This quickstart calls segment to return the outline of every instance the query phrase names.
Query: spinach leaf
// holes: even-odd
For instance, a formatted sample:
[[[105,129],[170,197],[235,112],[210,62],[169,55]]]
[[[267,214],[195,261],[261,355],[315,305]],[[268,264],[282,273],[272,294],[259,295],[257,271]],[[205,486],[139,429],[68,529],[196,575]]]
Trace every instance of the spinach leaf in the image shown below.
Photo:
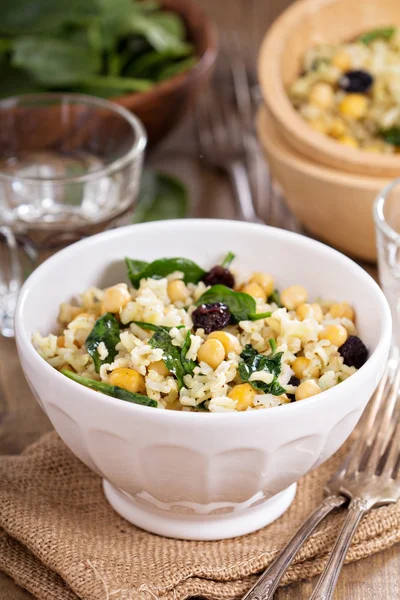
[[[26,70],[38,83],[52,87],[76,85],[82,82],[92,74],[99,72],[101,68],[101,57],[86,44],[82,43],[78,44],[76,40],[61,39],[48,37],[22,36],[14,40],[12,46],[12,65]]]
[[[192,261],[184,258],[168,258],[158,259],[150,263],[144,263],[144,261],[137,261],[133,259],[124,258],[128,269],[128,276],[132,284],[136,289],[139,285],[142,278],[152,278],[159,279],[167,276],[175,271],[179,271],[184,273],[184,282],[187,283],[191,282],[196,283],[204,276],[205,271]]]
[[[171,51],[178,55],[184,56],[192,53],[193,49],[192,45],[180,39],[171,29],[171,18],[167,21],[161,13],[158,12],[153,14],[147,15],[144,13],[140,14],[136,14],[126,22],[130,32],[142,35],[150,44],[153,48],[159,52]]]
[[[186,217],[189,205],[188,193],[186,188],[178,178],[156,170],[146,169],[143,175],[137,205],[134,212],[133,219],[133,223],[146,222],[156,220],[161,220]]]
[[[158,81],[162,81],[170,78],[186,71],[193,67],[197,61],[194,56],[190,56],[182,60],[170,63],[161,68],[155,78]]]
[[[114,347],[120,342],[120,326],[119,322],[114,315],[110,313],[106,313],[97,320],[91,332],[86,340],[85,345],[88,352],[92,358],[94,363],[96,372],[98,373],[102,364],[111,363],[114,359],[118,352]],[[99,345],[103,341],[108,351],[108,355],[105,360],[101,360],[97,350]]]
[[[253,388],[260,391],[278,396],[285,393],[285,389],[280,385],[277,378],[281,372],[281,366],[282,352],[272,354],[268,356],[260,354],[248,343],[240,355],[243,360],[239,365],[239,373],[243,381],[248,381],[251,375],[257,371],[265,371],[275,376],[269,385],[264,382],[256,380],[250,382]]]
[[[158,405],[157,401],[151,399],[147,396],[140,394],[130,392],[122,388],[87,378],[81,376],[66,369],[62,369],[61,373],[71,379],[78,383],[107,395],[132,403],[152,407],[157,407]]]
[[[139,321],[133,321],[133,323],[146,330],[153,331],[158,331],[159,329],[163,329],[167,331],[169,331],[174,327],[166,326],[160,326],[145,322]],[[185,328],[185,326],[183,325],[179,325],[175,327],[178,329]]]
[[[106,98],[125,94],[131,92],[141,92],[149,90],[152,86],[151,82],[145,79],[137,79],[118,76],[106,75],[96,75],[94,76],[86,77],[82,82],[80,89],[81,92],[87,93]]]
[[[394,35],[395,31],[395,27],[388,27],[378,28],[365,33],[360,36],[357,40],[367,45],[373,41],[377,39],[381,39],[390,40],[393,35]]]
[[[396,146],[400,146],[400,127],[392,127],[391,129],[384,131],[380,132],[384,140],[388,143],[392,144]]]
[[[1,5],[0,34],[13,35],[40,33],[54,33],[62,27],[68,24],[78,24],[90,18],[97,16],[99,12],[97,0],[36,0],[33,2],[30,0],[2,0]]]
[[[221,266],[225,268],[229,268],[229,267],[235,258],[235,254],[233,252],[229,251],[225,257],[221,264]]]
[[[245,293],[240,292],[236,292],[229,288],[223,285],[215,285],[205,292],[199,299],[196,304],[197,305],[221,302],[228,306],[229,310],[231,313],[233,322],[237,323],[241,321],[250,320],[257,320],[271,316],[271,312],[260,313],[256,313],[257,307],[255,299],[251,296]]]
[[[279,291],[276,288],[268,298],[268,303],[274,303],[279,307],[283,306],[282,305],[281,303]]]
[[[184,343],[181,349],[181,359],[183,368],[186,374],[192,374],[197,364],[196,361],[187,359],[186,356],[191,344],[191,334],[189,330],[186,335]]]
[[[163,351],[163,359],[168,369],[174,374],[178,381],[179,387],[184,387],[184,374],[191,374],[196,364],[194,361],[189,361],[184,357],[190,344],[190,331],[186,337],[184,347],[181,349],[173,344],[169,334],[164,328],[159,328],[150,339],[148,343],[153,348],[161,348]],[[186,346],[186,352],[183,351]]]

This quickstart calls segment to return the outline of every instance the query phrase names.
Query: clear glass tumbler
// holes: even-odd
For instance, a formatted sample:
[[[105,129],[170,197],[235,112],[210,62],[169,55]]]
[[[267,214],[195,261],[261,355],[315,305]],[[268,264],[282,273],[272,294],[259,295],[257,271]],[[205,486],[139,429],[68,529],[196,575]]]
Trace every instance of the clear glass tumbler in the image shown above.
[[[376,227],[378,258],[378,263],[380,282],[384,292],[388,300],[392,313],[393,325],[393,341],[398,350],[400,347],[400,177],[385,187],[376,199],[374,206],[374,216]]]
[[[24,276],[18,249],[22,245],[33,260],[37,251],[57,248],[112,226],[124,223],[132,211],[139,187],[146,136],[143,126],[133,114],[112,102],[88,96],[71,94],[41,94],[9,98],[0,102],[0,236],[2,255],[7,248],[7,259],[2,261],[0,272],[0,332],[7,336],[13,336],[13,316],[18,292]]]

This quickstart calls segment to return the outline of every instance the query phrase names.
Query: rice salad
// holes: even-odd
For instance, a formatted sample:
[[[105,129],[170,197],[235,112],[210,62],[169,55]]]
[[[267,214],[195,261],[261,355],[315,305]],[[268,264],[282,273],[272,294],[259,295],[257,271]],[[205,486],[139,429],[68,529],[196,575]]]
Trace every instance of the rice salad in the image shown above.
[[[355,40],[347,43],[331,44],[323,44],[310,48],[305,54],[302,73],[289,89],[290,100],[303,118],[317,131],[328,136],[342,144],[367,151],[390,154],[398,152],[400,148],[400,28],[389,26],[366,32]]]
[[[230,252],[221,263],[206,271],[186,258],[163,258],[150,263],[126,258],[129,284],[120,283],[105,289],[91,287],[73,301],[61,304],[58,317],[60,331],[43,337],[39,332],[33,335],[33,346],[49,364],[76,382],[118,399],[161,409],[202,412],[229,412],[270,408],[311,397],[338,384],[353,374],[367,360],[368,350],[357,335],[354,310],[348,303],[323,300],[309,301],[307,290],[296,283],[278,292],[272,274],[258,272],[244,278],[230,268],[235,255]]]

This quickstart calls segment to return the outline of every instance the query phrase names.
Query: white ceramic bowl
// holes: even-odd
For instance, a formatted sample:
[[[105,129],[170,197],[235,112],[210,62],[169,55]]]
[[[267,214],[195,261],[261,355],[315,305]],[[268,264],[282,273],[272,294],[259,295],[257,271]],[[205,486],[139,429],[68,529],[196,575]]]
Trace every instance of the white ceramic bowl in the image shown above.
[[[53,256],[35,271],[23,286],[16,313],[16,336],[22,367],[36,397],[67,446],[85,463],[103,478],[106,496],[115,510],[136,525],[152,532],[177,538],[211,540],[246,534],[270,523],[285,511],[293,500],[298,479],[330,457],[351,433],[383,372],[391,338],[391,318],[387,302],[377,284],[356,264],[336,251],[306,237],[260,225],[218,220],[181,220],[136,225],[100,234],[75,244]],[[259,411],[211,414],[165,411],[130,404],[99,394],[68,379],[47,364],[36,352],[31,343],[31,334],[39,330],[43,335],[55,330],[59,304],[92,285],[109,285],[125,278],[122,260],[125,255],[148,260],[166,256],[186,256],[205,266],[211,266],[230,249],[236,253],[235,267],[245,273],[261,270],[273,273],[280,288],[295,283],[303,283],[312,297],[345,299],[355,306],[360,335],[370,350],[370,358],[359,371],[341,384],[315,397],[288,405]]]

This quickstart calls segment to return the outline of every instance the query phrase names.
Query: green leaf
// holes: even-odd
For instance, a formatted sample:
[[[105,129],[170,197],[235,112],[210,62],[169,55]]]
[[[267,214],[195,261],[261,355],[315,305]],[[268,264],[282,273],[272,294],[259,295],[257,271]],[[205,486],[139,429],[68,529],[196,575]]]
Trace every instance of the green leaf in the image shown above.
[[[274,303],[279,307],[283,306],[282,305],[281,303],[279,291],[276,288],[268,298],[268,303]]]
[[[165,258],[156,260],[151,263],[145,263],[142,261],[136,261],[125,257],[125,261],[128,269],[128,276],[132,284],[136,289],[139,285],[142,278],[151,278],[160,279],[176,271],[184,272],[184,283],[196,283],[204,276],[205,271],[192,261],[184,258]],[[140,265],[144,265],[142,269]]]
[[[36,83],[34,79],[28,74],[21,70],[13,67],[2,57],[0,60],[0,98],[3,98],[21,94],[41,92],[45,90],[40,84]]]
[[[88,352],[92,358],[94,363],[96,372],[99,373],[101,365],[107,363],[111,363],[114,359],[118,352],[115,348],[120,340],[120,326],[119,322],[114,315],[110,313],[106,313],[97,320],[91,332],[86,340],[85,345]],[[97,350],[99,345],[103,341],[108,351],[108,355],[105,360],[101,360]]]
[[[184,343],[181,349],[181,360],[184,371],[188,374],[192,374],[194,369],[197,365],[196,361],[186,359],[186,355],[191,345],[191,334],[189,330],[186,335]]]
[[[221,264],[221,266],[225,268],[229,268],[231,264],[235,258],[235,254],[234,253],[230,251],[225,257]]]
[[[97,15],[99,11],[96,0],[2,0],[1,5],[0,34],[15,35],[42,33],[50,33],[54,35],[56,32],[66,25],[71,24],[81,23]]]
[[[205,292],[199,299],[196,304],[197,305],[221,302],[228,306],[232,316],[232,321],[235,323],[248,320],[256,320],[271,316],[270,312],[257,314],[257,305],[255,299],[251,296],[242,292],[236,292],[223,285],[215,285]]]
[[[133,321],[131,322],[146,330],[153,331],[157,331],[160,329],[164,329],[165,331],[169,331],[174,327],[166,326],[161,326],[155,325],[151,323],[139,321]],[[185,328],[185,326],[183,325],[179,325],[175,327],[178,329]]]
[[[122,388],[87,378],[81,376],[66,369],[62,369],[61,373],[71,379],[80,384],[107,395],[132,403],[156,408],[158,406],[158,402],[144,395],[130,392]]]
[[[82,85],[80,89],[97,96],[108,97],[122,95],[127,93],[142,92],[149,90],[153,86],[152,82],[145,80],[129,78],[118,76],[102,75],[93,76],[87,77],[82,81]]]
[[[367,45],[373,41],[377,39],[381,39],[390,40],[394,34],[396,30],[396,28],[392,26],[387,27],[378,28],[365,33],[360,36],[357,40]]]
[[[192,45],[180,39],[176,34],[171,32],[171,25],[165,21],[163,17],[160,18],[161,13],[154,13],[146,14],[136,14],[130,18],[127,24],[131,32],[141,35],[147,40],[154,49],[160,52],[172,51],[177,55],[185,56],[191,54],[193,50]]]
[[[400,146],[400,127],[392,127],[392,128],[385,131],[382,131],[381,134],[384,140],[388,143],[396,146]]]
[[[164,67],[170,65],[172,61],[175,57],[174,53],[168,52],[158,52],[154,50],[151,50],[134,59],[124,68],[123,73],[124,76],[136,78],[143,78],[153,80],[158,80],[158,74]]]
[[[179,40],[184,41],[186,36],[186,30],[184,22],[180,15],[175,12],[169,11],[161,11],[152,15],[153,24],[154,23],[161,27],[171,35]]]
[[[189,203],[188,193],[186,188],[182,182],[177,178],[162,172],[146,169],[143,174],[139,196],[137,205],[134,212],[133,219],[134,223],[146,222],[156,220],[162,220],[178,218],[184,218],[187,214]]]
[[[182,355],[182,350],[178,347],[172,344],[171,338],[168,332],[163,328],[159,328],[150,339],[148,343],[153,348],[161,348],[163,351],[163,359],[168,369],[174,374],[178,381],[179,387],[184,387],[184,375],[192,372],[196,363],[193,361],[187,361]],[[185,339],[185,345],[187,342]]]
[[[248,381],[253,373],[259,371],[265,371],[273,375],[274,379],[268,385],[264,382],[256,380],[250,382],[253,388],[260,391],[278,396],[285,393],[285,389],[280,385],[277,379],[281,372],[281,366],[282,352],[272,354],[268,356],[259,353],[248,343],[240,355],[243,360],[239,365],[239,373],[243,381]]]
[[[197,59],[192,56],[181,61],[173,63],[167,65],[162,69],[160,71],[157,76],[157,81],[162,81],[170,78],[186,71],[193,67],[197,63]]]
[[[38,83],[52,87],[76,85],[84,81],[91,75],[99,71],[101,67],[101,56],[86,44],[71,43],[72,40],[44,37],[24,36],[13,40],[12,65],[24,69],[34,77]]]

